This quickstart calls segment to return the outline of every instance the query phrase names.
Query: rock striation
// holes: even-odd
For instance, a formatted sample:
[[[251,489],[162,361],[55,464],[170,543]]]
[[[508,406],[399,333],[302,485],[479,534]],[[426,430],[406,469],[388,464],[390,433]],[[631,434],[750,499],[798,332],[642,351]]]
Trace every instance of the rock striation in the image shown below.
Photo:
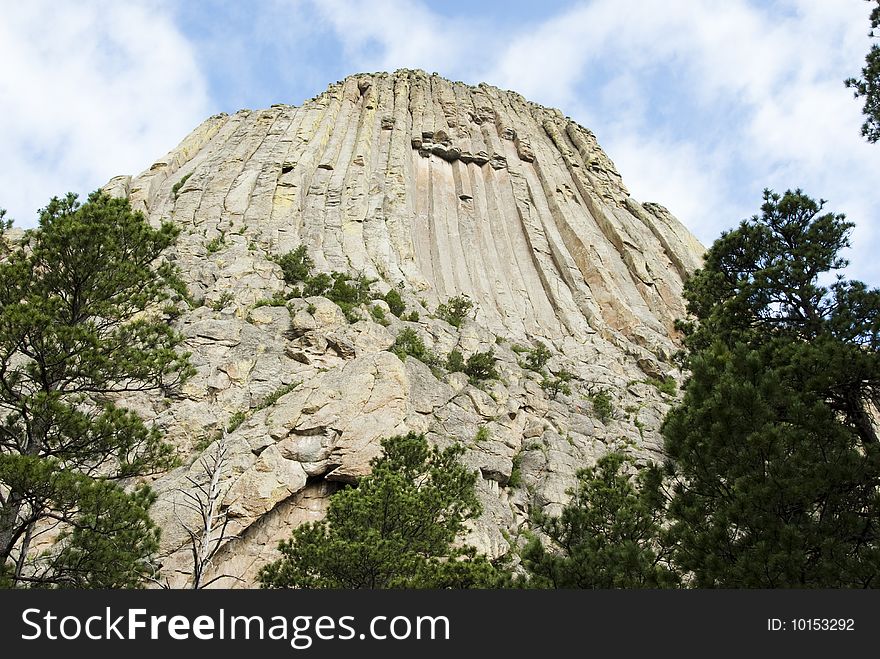
[[[189,515],[183,492],[204,475],[204,456],[225,448],[219,508],[230,523],[210,570],[218,586],[252,586],[259,566],[275,557],[276,545],[298,522],[321,517],[333,490],[366,474],[384,436],[410,431],[425,432],[434,443],[463,442],[466,462],[476,471],[484,512],[467,539],[495,557],[508,552],[528,525],[530,507],[557,510],[566,502],[578,468],[591,464],[609,448],[627,443],[644,460],[660,451],[659,424],[672,399],[650,384],[650,378],[680,377],[671,360],[677,346],[673,322],[685,313],[681,296],[684,277],[701,263],[702,246],[664,207],[635,201],[592,133],[559,113],[489,85],[470,86],[416,70],[350,76],[299,107],[281,105],[211,117],[140,176],[112,178],[105,189],[128,198],[154,222],[171,218],[183,231],[170,257],[179,267],[194,303],[181,305],[175,322],[185,337],[198,375],[168,398],[130,396],[125,402],[161,426],[183,454],[186,464],[152,483],[160,497],[152,512],[163,528],[163,575],[170,585],[184,585],[189,577]],[[407,321],[385,311],[384,324],[366,310],[353,324],[336,304],[321,297],[266,303],[289,289],[274,258],[304,244],[319,270],[363,274],[375,280],[376,297],[395,287],[408,305]],[[409,357],[403,361],[387,350],[404,327],[415,331],[435,355],[494,350],[501,378],[480,386]],[[540,386],[544,376],[524,366],[523,351],[541,341],[552,349],[545,375],[574,372],[570,395]],[[459,294],[474,302],[474,314],[458,329],[433,315],[438,305]],[[591,400],[604,389],[612,399],[612,415],[598,415]]]

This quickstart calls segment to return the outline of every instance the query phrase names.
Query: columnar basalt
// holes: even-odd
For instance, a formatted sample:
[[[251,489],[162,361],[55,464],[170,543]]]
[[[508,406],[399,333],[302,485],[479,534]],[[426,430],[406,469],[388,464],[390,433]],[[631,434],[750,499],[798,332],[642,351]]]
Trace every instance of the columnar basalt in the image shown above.
[[[126,197],[153,221],[170,218],[183,229],[173,254],[195,302],[174,321],[186,336],[198,374],[181,391],[164,400],[131,398],[127,402],[162,426],[190,463],[153,483],[161,498],[152,511],[164,528],[164,576],[175,586],[187,581],[186,512],[179,502],[187,476],[198,476],[200,452],[213,450],[219,433],[235,415],[237,425],[224,439],[229,448],[223,503],[234,536],[218,555],[212,573],[234,575],[218,586],[252,585],[258,566],[270,558],[292,524],[320,515],[333,488],[365,474],[383,436],[410,431],[426,432],[436,443],[464,442],[467,463],[480,472],[479,487],[485,510],[469,539],[491,555],[505,554],[528,521],[529,507],[557,508],[565,502],[576,470],[625,440],[645,459],[659,452],[658,424],[670,401],[648,379],[679,376],[670,358],[677,348],[673,322],[685,313],[681,296],[684,276],[699,265],[703,247],[662,206],[634,201],[593,134],[561,114],[489,85],[470,86],[417,71],[353,75],[298,107],[283,105],[209,118],[163,159],[137,177],[115,177],[105,188]],[[291,299],[284,307],[260,302],[290,291],[274,258],[304,244],[318,268],[373,277],[376,296],[397,288],[412,314],[404,321],[386,312],[385,326],[367,313],[354,324],[327,298]],[[501,378],[480,386],[409,357],[404,362],[387,350],[400,330],[415,329],[435,355],[494,350]],[[546,376],[565,370],[575,373],[571,394],[547,391],[542,375],[522,366],[522,351],[539,341],[552,348]],[[474,314],[459,329],[432,315],[438,304],[461,294],[474,302]],[[604,389],[614,401],[611,418],[598,419],[589,400]],[[488,427],[488,439],[474,440],[481,426]]]

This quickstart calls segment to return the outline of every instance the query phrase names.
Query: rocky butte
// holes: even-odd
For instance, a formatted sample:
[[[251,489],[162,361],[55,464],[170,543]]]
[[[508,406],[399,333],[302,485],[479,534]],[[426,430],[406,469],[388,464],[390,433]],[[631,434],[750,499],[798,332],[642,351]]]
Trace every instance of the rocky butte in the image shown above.
[[[640,460],[656,457],[662,446],[658,425],[672,400],[649,381],[680,376],[670,358],[677,349],[673,320],[683,316],[682,278],[699,265],[703,247],[662,205],[634,201],[593,134],[555,110],[541,107],[512,92],[485,85],[471,86],[415,70],[350,76],[299,107],[281,105],[211,117],[141,175],[114,177],[105,189],[126,197],[154,223],[170,218],[182,229],[173,258],[189,287],[192,304],[181,304],[177,323],[198,373],[173,397],[133,396],[123,401],[160,426],[186,458],[185,465],[153,481],[159,498],[151,513],[163,529],[163,578],[172,586],[184,586],[192,575],[191,532],[200,526],[189,500],[196,482],[213,492],[214,512],[227,519],[226,537],[205,578],[227,574],[216,585],[253,587],[258,567],[277,557],[276,545],[298,523],[321,517],[332,491],[366,473],[383,437],[409,431],[424,432],[435,444],[464,443],[466,463],[480,473],[477,486],[484,508],[467,540],[494,557],[508,552],[528,523],[530,507],[556,512],[567,502],[575,471],[629,441]],[[356,323],[326,297],[295,298],[278,307],[265,302],[289,289],[274,258],[304,244],[318,269],[373,277],[375,298],[396,288],[407,306],[406,319],[363,308]],[[412,328],[436,356],[494,350],[500,377],[475,387],[463,373],[448,373],[409,356],[403,361],[387,350],[403,328]],[[523,366],[524,351],[541,341],[551,349],[546,373],[573,372],[570,395],[540,386],[543,376]],[[460,329],[434,316],[438,305],[464,295],[475,305]],[[208,478],[204,462],[224,449],[221,467]],[[610,398],[611,412],[597,413],[593,400],[604,391]]]

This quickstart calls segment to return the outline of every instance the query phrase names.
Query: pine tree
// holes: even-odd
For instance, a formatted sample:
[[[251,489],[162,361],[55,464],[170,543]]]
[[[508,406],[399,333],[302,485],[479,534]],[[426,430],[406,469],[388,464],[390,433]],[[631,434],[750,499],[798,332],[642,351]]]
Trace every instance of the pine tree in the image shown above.
[[[429,447],[424,435],[409,434],[383,440],[384,454],[372,462],[372,473],[361,480],[357,487],[348,487],[332,495],[326,519],[298,526],[290,539],[279,544],[282,558],[263,567],[259,575],[262,586],[269,588],[462,588],[489,585],[496,576],[493,566],[470,547],[453,547],[453,543],[463,531],[465,522],[479,514],[480,506],[475,494],[475,474],[457,461],[463,449],[453,446],[444,450]]]
[[[863,114],[865,118],[862,128],[862,135],[871,143],[876,143],[880,138],[880,46],[873,44],[865,58],[865,65],[862,69],[860,78],[850,78],[845,81],[846,86],[854,90],[855,98],[864,97]],[[880,26],[880,0],[867,0],[876,4],[871,11],[870,18],[871,30],[868,35],[873,38],[876,36],[874,31]]]
[[[127,201],[96,192],[82,205],[73,194],[62,199],[54,198],[40,214],[39,226],[0,263],[0,562],[12,586],[31,583],[85,587],[134,586],[148,569],[146,558],[155,550],[158,532],[145,513],[152,496],[143,488],[129,493],[122,487],[135,477],[165,469],[173,462],[172,451],[155,428],[149,427],[134,412],[114,405],[113,396],[127,392],[168,389],[189,376],[188,356],[177,351],[182,337],[162,320],[159,309],[171,286],[180,286],[170,265],[160,263],[161,252],[172,244],[178,232],[168,222],[153,230],[141,213],[133,213]],[[58,536],[48,554],[30,558],[29,551],[36,538]]]
[[[619,452],[611,452],[599,459],[596,466],[578,471],[578,485],[572,493],[572,500],[557,518],[540,513],[534,517],[538,527],[552,542],[547,548],[534,536],[522,551],[523,564],[529,576],[528,585],[532,587],[573,588],[641,588],[672,587],[678,584],[678,576],[668,563],[667,551],[660,543],[663,504],[659,488],[658,471],[654,468],[643,470],[635,480],[628,472],[635,470],[632,459]]]
[[[719,238],[705,256],[704,267],[686,283],[685,292],[693,322],[685,325],[686,365],[691,372],[682,404],[668,414],[662,430],[676,483],[669,510],[676,563],[694,576],[695,585],[705,587],[834,587],[875,585],[880,571],[880,452],[874,420],[880,382],[880,291],[840,277],[827,288],[819,283],[820,275],[846,267],[839,251],[848,246],[852,226],[842,215],[822,212],[823,205],[798,191],[778,195],[766,190],[762,213]]]

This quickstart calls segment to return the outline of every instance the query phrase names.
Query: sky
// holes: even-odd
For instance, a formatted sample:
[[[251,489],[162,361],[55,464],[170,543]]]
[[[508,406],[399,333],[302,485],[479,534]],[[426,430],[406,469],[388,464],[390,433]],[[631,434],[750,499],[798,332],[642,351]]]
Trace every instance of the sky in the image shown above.
[[[209,115],[282,103],[298,104],[324,90],[327,85],[353,73],[418,68],[472,84],[483,82],[519,92],[532,101],[557,108],[591,130],[619,169],[633,198],[662,203],[708,246],[724,230],[759,211],[762,189],[800,188],[855,223],[847,275],[880,286],[880,145],[869,145],[860,137],[861,104],[843,84],[844,78],[858,74],[872,39],[868,38],[870,3],[860,0],[648,0],[439,1],[419,0],[129,0],[125,2],[77,0],[0,0],[0,203],[20,227],[34,226],[38,210],[53,196],[72,191],[85,195],[118,174],[138,174],[164,155]]]

